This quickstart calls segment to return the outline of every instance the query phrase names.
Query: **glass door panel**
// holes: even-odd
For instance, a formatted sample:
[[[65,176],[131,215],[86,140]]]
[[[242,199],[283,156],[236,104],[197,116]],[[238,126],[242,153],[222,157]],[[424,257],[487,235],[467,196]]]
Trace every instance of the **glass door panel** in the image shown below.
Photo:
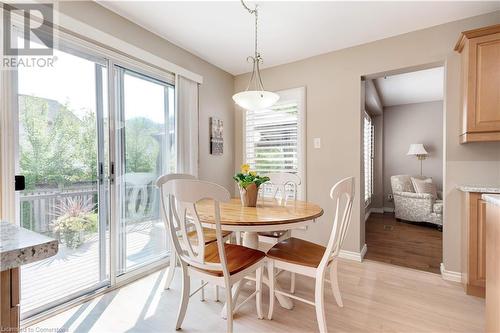
[[[31,315],[106,284],[109,277],[108,225],[106,204],[107,186],[103,177],[105,161],[104,127],[106,123],[107,70],[105,59],[92,59],[75,52],[54,50],[57,61],[51,68],[19,67],[17,74],[18,133],[18,172],[26,177],[26,189],[19,194],[19,219],[22,227],[59,239],[59,251],[56,256],[21,267],[21,310],[24,318]]]
[[[122,274],[167,255],[167,237],[159,210],[159,192],[155,185],[156,179],[162,174],[175,171],[175,131],[173,98],[174,92],[173,86],[145,75],[116,66],[115,72],[119,113],[119,124],[117,132],[117,162],[117,182],[119,197],[120,216],[118,240],[118,274]]]

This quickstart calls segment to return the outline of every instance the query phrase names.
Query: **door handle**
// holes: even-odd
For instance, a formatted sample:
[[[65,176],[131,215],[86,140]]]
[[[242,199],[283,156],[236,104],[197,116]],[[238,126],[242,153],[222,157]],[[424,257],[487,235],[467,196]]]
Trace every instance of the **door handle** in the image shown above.
[[[115,173],[115,164],[116,163],[112,162],[110,164],[110,183],[112,184],[114,183]]]
[[[25,190],[25,176],[23,175],[15,175],[15,191],[20,191]]]
[[[99,183],[102,184],[103,184],[104,180],[104,166],[102,162],[100,162],[99,165],[99,174],[98,179],[99,177]]]

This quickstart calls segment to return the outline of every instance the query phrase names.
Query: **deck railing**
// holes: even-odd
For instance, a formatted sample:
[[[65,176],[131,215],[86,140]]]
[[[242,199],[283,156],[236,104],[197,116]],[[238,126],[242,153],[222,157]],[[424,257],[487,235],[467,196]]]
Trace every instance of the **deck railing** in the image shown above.
[[[69,198],[82,200],[85,201],[89,200],[96,205],[97,201],[97,188],[94,186],[81,186],[76,188],[56,189],[41,189],[29,191],[25,190],[20,194],[21,216],[22,223],[24,227],[37,232],[51,235],[52,231],[51,222],[59,216],[57,208],[65,200]]]
[[[88,185],[80,185],[69,188],[59,189],[50,188],[48,189],[26,190],[20,194],[20,203],[22,226],[30,230],[49,235],[51,235],[53,230],[52,221],[56,219],[60,213],[57,207],[65,200],[69,198],[85,201],[90,200],[98,209],[98,190],[96,186]],[[125,198],[123,209],[126,223],[131,224],[159,218],[159,213],[157,195],[157,189],[152,185],[142,185],[138,186],[127,184],[127,188],[124,192]]]

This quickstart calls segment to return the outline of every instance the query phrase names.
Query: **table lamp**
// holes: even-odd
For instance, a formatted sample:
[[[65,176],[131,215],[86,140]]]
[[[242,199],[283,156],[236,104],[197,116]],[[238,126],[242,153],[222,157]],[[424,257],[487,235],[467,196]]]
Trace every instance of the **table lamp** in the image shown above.
[[[420,174],[422,177],[422,161],[425,160],[428,154],[423,144],[417,143],[419,144],[411,144],[408,151],[407,155],[412,155],[417,157],[420,162]]]

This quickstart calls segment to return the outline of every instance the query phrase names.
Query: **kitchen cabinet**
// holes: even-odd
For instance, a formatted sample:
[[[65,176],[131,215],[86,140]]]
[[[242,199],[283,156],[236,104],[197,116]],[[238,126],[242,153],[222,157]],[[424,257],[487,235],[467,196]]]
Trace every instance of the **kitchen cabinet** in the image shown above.
[[[39,261],[57,254],[58,250],[58,241],[17,226],[11,223],[4,221],[0,221],[0,332],[18,332],[20,323],[20,266]]]
[[[460,143],[494,141],[500,141],[500,24],[463,32],[454,49],[461,54],[461,77],[462,96],[461,100],[462,120],[462,127],[460,137]]]
[[[486,272],[486,246],[485,239],[486,235],[485,220],[485,211],[486,205],[481,199],[482,193],[474,192],[469,192],[465,194],[465,201],[464,206],[466,210],[466,215],[465,224],[462,229],[464,238],[462,244],[464,244],[462,258],[463,258],[462,271],[462,282],[467,294],[485,298]]]
[[[500,195],[484,195],[483,198],[486,202],[486,240],[486,263],[487,267],[486,272],[486,299],[485,303],[486,323],[485,332],[500,332],[500,255]]]
[[[18,326],[20,313],[19,302],[19,268],[12,268],[14,269],[5,270],[0,272],[0,326],[3,331],[10,332],[17,332],[19,328]]]

